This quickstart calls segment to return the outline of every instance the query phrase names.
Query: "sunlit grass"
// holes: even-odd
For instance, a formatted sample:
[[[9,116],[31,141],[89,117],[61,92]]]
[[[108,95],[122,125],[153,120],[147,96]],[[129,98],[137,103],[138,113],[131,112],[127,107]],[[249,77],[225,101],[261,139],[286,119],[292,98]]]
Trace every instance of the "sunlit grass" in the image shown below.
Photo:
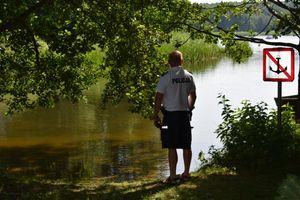
[[[196,39],[194,40],[190,39],[189,33],[179,32],[172,33],[172,38],[170,42],[164,44],[159,48],[159,52],[163,54],[167,58],[168,54],[176,49],[177,44],[183,44],[177,49],[184,54],[184,59],[187,66],[184,66],[193,71],[200,71],[204,70],[208,67],[215,65],[225,54],[224,49],[216,44],[210,44],[200,39]],[[86,59],[92,62],[94,65],[99,66],[102,64],[105,57],[105,51],[104,51],[97,47],[94,48],[96,49],[86,54]]]
[[[186,63],[201,63],[220,59],[223,55],[224,57],[224,49],[219,46],[216,44],[210,44],[201,39],[196,39],[194,40],[190,39],[190,37],[188,33],[178,32],[174,32],[171,40],[170,43],[162,45],[159,50],[163,53],[166,54],[176,49],[177,44],[183,44],[177,49],[183,53],[184,57]]]
[[[104,56],[105,56],[105,52],[98,47],[95,47],[95,50],[91,51],[86,54],[86,59],[92,62],[93,62],[94,65],[99,66],[102,64],[103,64]]]
[[[10,175],[0,174],[0,199],[49,199],[53,200],[68,199],[100,199],[104,200],[125,199],[138,199],[149,200],[158,199],[162,200],[167,199],[189,200],[208,199],[237,200],[249,200],[258,199],[262,200],[273,199],[297,199],[299,195],[300,182],[299,181],[298,163],[291,168],[268,169],[263,172],[244,171],[239,173],[225,168],[217,167],[210,167],[193,173],[190,181],[172,185],[162,184],[158,179],[145,179],[117,182],[114,177],[108,178],[94,178],[79,180],[76,182],[71,182],[64,180],[46,180],[41,177],[29,178],[15,177]]]

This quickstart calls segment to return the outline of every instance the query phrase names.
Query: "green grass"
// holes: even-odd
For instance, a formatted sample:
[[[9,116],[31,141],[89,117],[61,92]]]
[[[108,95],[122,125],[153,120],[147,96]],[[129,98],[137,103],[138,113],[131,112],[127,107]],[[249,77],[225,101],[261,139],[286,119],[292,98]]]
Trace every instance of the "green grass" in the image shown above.
[[[159,179],[142,179],[120,182],[113,178],[106,178],[98,177],[82,179],[74,181],[63,179],[47,179],[41,176],[34,176],[30,177],[23,175],[17,171],[11,172],[4,168],[0,170],[0,200],[18,199],[27,200],[63,200],[68,199],[81,200],[85,199],[94,200],[123,200],[134,200],[138,199],[145,200],[173,200],[270,200],[298,200],[300,195],[300,159],[300,144],[293,159],[279,165],[266,166],[264,169],[240,170],[238,171],[220,167],[205,167],[196,172],[192,172],[192,179],[183,183],[172,185],[167,185],[161,184]],[[300,125],[298,125],[297,132],[295,139],[300,143],[299,139]]]
[[[86,59],[92,62],[93,62],[94,65],[99,66],[102,64],[103,64],[103,60],[105,55],[105,52],[99,48],[100,47],[95,46],[95,50],[92,51],[87,53],[86,55]]]
[[[210,62],[214,60],[219,60],[223,55],[224,57],[224,51],[221,47],[216,44],[209,44],[204,41],[200,39],[197,39],[193,40],[188,38],[190,37],[188,33],[178,32],[174,32],[171,40],[170,43],[162,45],[162,47],[160,47],[160,51],[165,54],[167,54],[176,49],[176,44],[184,44],[177,49],[182,52],[186,63],[201,63]]]
[[[210,67],[214,66],[219,62],[221,58],[225,56],[224,50],[216,44],[209,44],[200,39],[193,40],[189,39],[189,34],[181,32],[174,32],[170,43],[164,44],[159,48],[159,52],[163,54],[166,59],[167,59],[168,54],[176,49],[176,43],[185,43],[180,47],[178,48],[184,55],[185,64],[184,65],[186,68],[192,71],[203,71]],[[92,52],[87,53],[86,58],[97,66],[103,65],[103,60],[105,56],[105,52],[95,46],[95,50],[91,51]]]
[[[0,177],[0,199],[49,199],[53,200],[68,199],[90,199],[113,200],[128,199],[132,200],[139,199],[150,200],[155,199],[202,200],[209,200],[213,199],[222,200],[253,200],[259,199],[261,200],[274,199],[278,200],[285,199],[293,200],[299,198],[300,186],[300,174],[299,170],[300,165],[300,161],[292,161],[278,168],[271,167],[263,171],[244,171],[238,172],[227,169],[211,167],[192,173],[192,179],[183,183],[172,185],[165,185],[160,183],[161,180],[153,179],[117,182],[111,179],[99,178],[94,178],[82,180],[74,183],[61,180],[46,180],[42,178],[32,178],[32,179],[16,177],[11,177],[2,173]]]
[[[282,199],[294,200],[299,199],[300,193],[300,159],[300,146],[298,146],[299,151],[295,152],[294,158],[286,162],[279,165],[267,166],[263,169],[241,170],[237,171],[219,167],[203,167],[198,171],[192,173],[192,179],[183,183],[172,185],[165,185],[161,183],[159,179],[142,179],[127,181],[116,181],[117,177],[113,178],[94,177],[92,178],[76,179],[76,181],[71,181],[67,179],[48,179],[42,176],[29,176],[16,171],[9,171],[4,168],[0,169],[0,200],[18,199],[27,200],[63,200],[68,199],[81,200],[85,199],[94,200],[123,200],[134,200],[138,199],[145,200],[173,199],[180,200],[255,200],[284,200]],[[300,130],[300,125],[298,125],[297,134]],[[300,137],[295,137],[299,141]]]

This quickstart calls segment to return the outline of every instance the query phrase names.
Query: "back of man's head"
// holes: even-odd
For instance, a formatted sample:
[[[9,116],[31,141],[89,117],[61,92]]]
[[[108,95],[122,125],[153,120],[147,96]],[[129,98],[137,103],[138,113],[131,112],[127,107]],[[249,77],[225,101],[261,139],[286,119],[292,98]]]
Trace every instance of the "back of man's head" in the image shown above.
[[[168,61],[172,68],[173,67],[174,67],[182,65],[183,61],[183,56],[181,52],[177,50],[174,51],[169,54],[169,59]]]

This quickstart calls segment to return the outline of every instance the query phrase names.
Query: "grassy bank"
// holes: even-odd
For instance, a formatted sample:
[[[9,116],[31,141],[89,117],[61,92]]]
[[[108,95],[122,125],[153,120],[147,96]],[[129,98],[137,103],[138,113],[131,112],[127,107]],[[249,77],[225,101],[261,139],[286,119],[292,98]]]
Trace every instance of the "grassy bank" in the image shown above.
[[[193,173],[191,180],[186,182],[174,185],[167,185],[161,184],[159,180],[140,180],[128,182],[115,182],[109,179],[95,178],[80,181],[75,183],[65,182],[62,180],[50,181],[52,180],[34,179],[30,180],[16,179],[1,176],[0,189],[0,199],[49,199],[53,200],[72,199],[76,199],[80,200],[85,199],[102,199],[118,200],[122,199],[126,200],[145,199],[160,199],[205,200],[215,199],[220,200],[230,200],[279,199],[297,200],[300,194],[300,173],[299,171],[300,163],[293,161],[288,165],[273,169],[271,165],[269,170],[258,172],[253,172],[246,171],[238,173],[227,169],[217,168],[209,168]]]
[[[178,47],[179,52],[180,51],[184,54],[185,62],[190,63],[203,63],[212,62],[215,60],[219,60],[223,55],[224,57],[224,49],[219,46],[216,44],[209,44],[204,41],[200,39],[196,39],[194,40],[190,39],[190,37],[188,33],[178,32],[174,32],[171,40],[170,43],[162,45],[160,49],[161,52],[167,54],[175,49],[176,46],[180,44],[182,46]]]
[[[167,59],[168,54],[175,49],[177,44],[183,44],[177,49],[182,52],[184,56],[184,67],[190,71],[195,72],[202,72],[212,68],[217,65],[221,58],[225,56],[225,52],[223,48],[222,48],[216,44],[207,44],[204,40],[198,39],[193,40],[189,38],[189,34],[181,32],[174,32],[170,43],[162,45],[159,50],[160,52],[164,54]]]
[[[14,200],[18,199],[27,200],[63,200],[67,199],[82,200],[88,199],[91,200],[137,200],[168,199],[187,200],[273,200],[298,200],[300,196],[300,159],[300,146],[297,146],[297,150],[293,158],[285,162],[263,168],[248,170],[231,170],[220,167],[207,167],[192,173],[192,179],[182,183],[171,185],[162,184],[160,179],[142,179],[119,182],[115,177],[109,178],[97,177],[81,179],[74,181],[63,179],[48,179],[42,176],[37,176],[33,175],[29,177],[18,171],[8,171],[5,169],[0,169],[0,200]],[[300,142],[299,138],[300,128],[298,124],[296,140]]]
[[[225,54],[224,49],[219,46],[215,44],[209,44],[200,39],[193,40],[189,38],[189,34],[181,32],[174,32],[170,43],[163,44],[159,49],[159,52],[163,54],[167,61],[167,55],[172,51],[176,49],[176,44],[184,44],[178,48],[184,55],[185,63],[192,71],[197,71],[202,69],[199,68],[204,68],[212,66],[216,64]],[[95,50],[88,53],[86,56],[88,60],[93,62],[96,66],[103,64],[103,60],[105,56],[105,52],[95,46]]]
[[[293,158],[285,162],[259,169],[255,168],[251,170],[231,170],[220,167],[207,167],[192,173],[192,179],[182,183],[171,185],[162,184],[160,179],[140,179],[136,180],[119,182],[114,178],[106,178],[98,177],[82,179],[73,181],[62,179],[47,179],[41,176],[34,176],[30,177],[23,175],[17,171],[10,172],[0,168],[0,200],[14,200],[18,199],[27,200],[63,200],[68,199],[81,200],[85,199],[94,200],[123,200],[134,200],[138,199],[147,200],[171,199],[184,200],[285,200],[298,200],[300,196],[300,159],[300,146],[297,146],[297,151]],[[299,141],[300,126],[298,125],[297,131],[295,139]]]

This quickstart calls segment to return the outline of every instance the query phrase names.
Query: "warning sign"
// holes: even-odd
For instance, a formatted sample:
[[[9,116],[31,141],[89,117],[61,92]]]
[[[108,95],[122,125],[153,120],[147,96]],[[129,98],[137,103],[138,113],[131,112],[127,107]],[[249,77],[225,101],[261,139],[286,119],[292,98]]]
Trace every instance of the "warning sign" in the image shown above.
[[[265,48],[263,51],[263,80],[266,81],[277,81],[277,82],[281,81],[286,82],[295,80],[294,79],[294,49],[292,48]]]

